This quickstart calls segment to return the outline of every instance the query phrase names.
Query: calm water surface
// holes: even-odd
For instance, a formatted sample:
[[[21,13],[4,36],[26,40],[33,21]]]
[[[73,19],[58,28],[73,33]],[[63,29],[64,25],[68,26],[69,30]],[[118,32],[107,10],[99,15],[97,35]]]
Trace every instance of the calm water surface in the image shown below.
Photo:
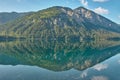
[[[49,42],[45,41],[12,41],[8,42],[0,42],[0,80],[120,80],[120,43],[118,40],[117,42],[111,41],[101,41],[81,42],[59,42],[53,41]]]

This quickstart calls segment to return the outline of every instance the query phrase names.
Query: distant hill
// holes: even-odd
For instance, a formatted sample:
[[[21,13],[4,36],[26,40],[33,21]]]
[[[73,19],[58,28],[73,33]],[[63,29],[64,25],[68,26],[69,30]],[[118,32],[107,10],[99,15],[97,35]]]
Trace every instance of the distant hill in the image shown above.
[[[13,21],[6,24],[0,26],[0,35],[3,36],[7,36],[5,37],[12,36],[17,37],[34,38],[44,39],[49,40],[47,39],[54,40],[52,39],[57,40],[82,40],[86,39],[87,40],[93,39],[95,40],[100,39],[104,40],[105,39],[115,38],[120,37],[120,26],[117,24],[102,16],[97,14],[94,12],[83,7],[80,7],[73,10],[67,7],[64,7],[57,6],[49,8],[32,13],[23,17],[18,18]]]
[[[12,21],[23,16],[27,15],[29,13],[23,13],[11,12],[12,13],[5,12],[1,12],[0,15],[0,24],[4,24],[10,21]]]

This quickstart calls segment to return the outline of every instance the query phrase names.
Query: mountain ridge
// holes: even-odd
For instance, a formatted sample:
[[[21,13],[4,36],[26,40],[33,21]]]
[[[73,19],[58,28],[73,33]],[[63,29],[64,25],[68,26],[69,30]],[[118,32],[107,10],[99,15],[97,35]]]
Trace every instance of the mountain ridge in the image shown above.
[[[45,9],[41,10],[37,12],[32,13],[23,17],[21,17],[12,22],[5,24],[0,27],[2,37],[3,36],[9,36],[22,37],[33,38],[50,39],[50,38],[52,39],[56,38],[55,39],[63,38],[61,39],[87,39],[85,38],[92,39],[106,39],[110,37],[120,37],[120,26],[117,24],[98,14],[97,14],[94,12],[85,8],[81,7],[74,9],[73,9],[66,7],[54,6],[56,7],[52,7]]]

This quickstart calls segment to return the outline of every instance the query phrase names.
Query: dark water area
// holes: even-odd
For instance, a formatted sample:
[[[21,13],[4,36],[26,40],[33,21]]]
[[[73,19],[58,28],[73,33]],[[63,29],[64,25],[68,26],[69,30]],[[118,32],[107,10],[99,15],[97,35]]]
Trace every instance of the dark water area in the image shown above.
[[[47,41],[29,40],[24,40],[20,41],[8,41],[0,42],[0,80],[120,80],[120,41],[99,41],[81,42],[70,42],[58,41],[60,42],[54,41]]]

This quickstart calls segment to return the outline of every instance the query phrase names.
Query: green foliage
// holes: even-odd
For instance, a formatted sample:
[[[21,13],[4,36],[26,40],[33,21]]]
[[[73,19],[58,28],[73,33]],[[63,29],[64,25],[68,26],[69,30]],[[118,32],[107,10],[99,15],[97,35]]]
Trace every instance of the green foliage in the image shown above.
[[[8,36],[20,38],[21,37],[34,39],[39,38],[37,39],[48,40],[63,40],[67,41],[74,40],[72,41],[76,40],[78,41],[85,40],[100,40],[116,37],[120,37],[120,34],[116,32],[109,29],[106,29],[106,27],[100,25],[96,25],[89,22],[84,22],[86,23],[80,22],[79,22],[72,16],[68,15],[67,11],[68,12],[72,11],[67,8],[61,7],[53,7],[51,8],[50,8],[36,12],[29,14],[23,17],[21,17],[11,22],[7,23],[4,25],[0,25],[0,36]]]
[[[39,16],[40,14],[40,18],[49,18],[54,17],[62,13],[61,11],[56,8],[51,8],[46,10],[40,11]]]

